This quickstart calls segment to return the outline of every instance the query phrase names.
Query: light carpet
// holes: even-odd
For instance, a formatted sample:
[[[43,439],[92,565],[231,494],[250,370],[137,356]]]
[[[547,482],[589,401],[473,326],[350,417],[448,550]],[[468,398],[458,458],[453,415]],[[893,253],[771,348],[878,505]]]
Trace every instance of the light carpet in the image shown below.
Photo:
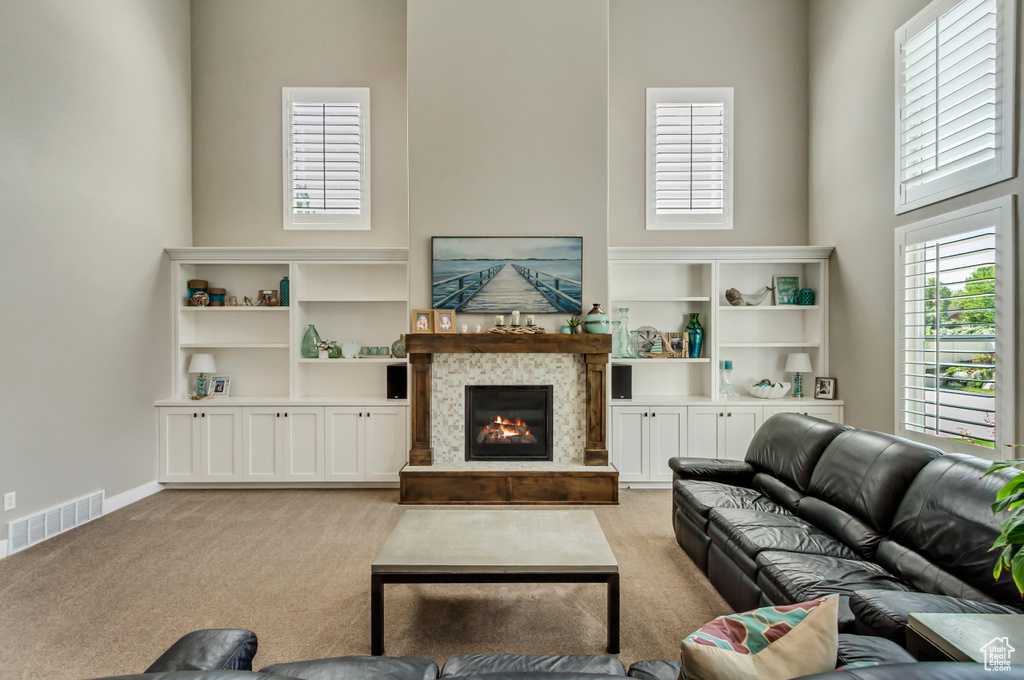
[[[181,635],[198,628],[240,627],[254,630],[260,639],[255,668],[274,663],[370,652],[370,564],[404,511],[396,490],[303,489],[299,490],[167,490],[0,561],[0,665],[4,678],[85,678],[141,672]],[[460,653],[604,654],[606,639],[606,587],[600,584],[432,585],[385,586],[385,642],[387,655],[429,656],[440,664],[449,656]],[[671,526],[670,490],[621,490],[619,506],[593,506],[621,569],[621,660],[627,665],[637,660],[677,658],[680,639],[729,608],[676,543]]]

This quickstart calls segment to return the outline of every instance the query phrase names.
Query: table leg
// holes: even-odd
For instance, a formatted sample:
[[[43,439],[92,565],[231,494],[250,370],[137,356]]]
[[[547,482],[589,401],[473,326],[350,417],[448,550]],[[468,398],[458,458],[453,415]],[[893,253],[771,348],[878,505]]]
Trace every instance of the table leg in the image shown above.
[[[376,656],[383,656],[384,601],[383,603],[383,579],[381,575],[377,574],[373,574],[371,578],[371,655]]]
[[[616,573],[608,576],[607,610],[608,642],[608,654],[618,654],[620,651],[620,602],[619,575]]]

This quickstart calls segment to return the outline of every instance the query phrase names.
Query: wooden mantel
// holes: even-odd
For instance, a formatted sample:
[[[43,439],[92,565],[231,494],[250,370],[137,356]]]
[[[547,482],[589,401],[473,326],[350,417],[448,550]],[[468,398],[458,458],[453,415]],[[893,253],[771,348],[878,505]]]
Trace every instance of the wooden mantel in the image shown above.
[[[412,371],[412,387],[410,391],[412,446],[409,456],[410,466],[431,466],[432,462],[430,415],[432,354],[490,353],[555,353],[584,355],[586,368],[586,438],[584,461],[587,466],[607,466],[609,461],[606,434],[606,387],[608,358],[611,350],[611,336],[603,334],[585,334],[581,335],[549,334],[516,335],[508,334],[448,334],[414,333],[406,336],[407,350]]]

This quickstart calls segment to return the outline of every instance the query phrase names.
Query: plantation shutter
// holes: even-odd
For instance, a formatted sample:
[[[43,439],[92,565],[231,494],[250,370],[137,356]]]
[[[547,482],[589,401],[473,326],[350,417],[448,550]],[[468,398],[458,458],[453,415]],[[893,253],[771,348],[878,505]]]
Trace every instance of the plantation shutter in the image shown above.
[[[927,22],[922,28],[917,17],[908,24],[917,26],[902,31],[906,38],[900,45],[897,64],[899,117],[897,138],[898,174],[897,211],[925,204],[1009,177],[1008,158],[1013,139],[1002,136],[1012,130],[1012,76],[1007,87],[1002,71],[1007,47],[1004,43],[1001,22],[1005,20],[1002,0],[964,0],[956,4],[947,1],[932,4],[923,13]],[[1009,116],[1002,105],[1005,97],[1009,102]],[[929,21],[936,11],[942,12]]]
[[[961,440],[981,446],[994,447],[996,439],[997,387],[1001,358],[997,353],[997,325],[1002,320],[997,316],[996,301],[1003,295],[997,270],[995,222],[971,224],[964,230],[945,233],[937,229],[909,232],[902,246],[902,304],[898,314],[902,318],[899,357],[902,381],[898,406],[902,426],[908,431]]]
[[[286,122],[286,224],[317,225],[329,228],[333,225],[369,223],[364,217],[368,211],[368,153],[367,149],[368,93],[365,89],[335,88],[285,89]]]

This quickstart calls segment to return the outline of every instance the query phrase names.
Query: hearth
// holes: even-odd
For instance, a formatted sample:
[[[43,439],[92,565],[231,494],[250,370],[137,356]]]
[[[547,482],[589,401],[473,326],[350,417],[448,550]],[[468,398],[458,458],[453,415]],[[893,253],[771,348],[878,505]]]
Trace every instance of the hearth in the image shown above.
[[[551,461],[553,457],[553,386],[494,386],[466,385],[465,390],[466,418],[465,424],[466,436],[465,456],[467,461]]]

